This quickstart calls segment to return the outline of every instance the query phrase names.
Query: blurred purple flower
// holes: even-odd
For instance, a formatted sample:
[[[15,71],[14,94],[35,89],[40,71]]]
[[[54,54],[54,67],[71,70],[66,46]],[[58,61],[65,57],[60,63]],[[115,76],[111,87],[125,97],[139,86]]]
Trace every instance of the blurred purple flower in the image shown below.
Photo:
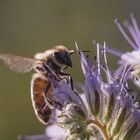
[[[116,24],[118,28],[127,41],[129,43],[133,50],[130,52],[123,53],[121,56],[121,60],[118,62],[122,65],[129,64],[127,65],[132,65],[132,72],[131,72],[134,77],[135,77],[134,81],[137,86],[140,87],[140,78],[139,80],[140,74],[140,30],[137,24],[135,16],[132,13],[131,15],[131,23],[130,23],[127,21],[125,21],[124,25],[126,26],[132,38],[132,39],[129,37],[128,36],[123,29],[118,20],[116,20]]]
[[[18,140],[50,140],[50,138],[43,134],[41,135],[36,135],[22,136],[23,135],[19,136],[18,135]]]
[[[120,52],[116,50],[109,48],[107,48],[107,51],[119,57],[120,59],[118,63],[120,64],[120,66],[116,72],[117,73],[121,71],[127,64],[127,66],[131,66],[131,77],[132,77],[135,84],[139,87],[140,87],[140,56],[140,30],[137,23],[135,16],[132,13],[131,16],[131,22],[127,21],[124,22],[124,27],[126,27],[128,31],[128,35],[127,33],[124,29],[123,27],[120,23],[118,19],[115,20],[115,23],[118,28],[119,29],[123,36],[132,48],[133,50],[129,52]],[[130,37],[129,35],[130,33]]]
[[[46,128],[46,134],[50,139],[51,140],[63,140],[65,138],[66,134],[67,134],[65,130],[58,126],[54,124],[55,125],[52,125]]]

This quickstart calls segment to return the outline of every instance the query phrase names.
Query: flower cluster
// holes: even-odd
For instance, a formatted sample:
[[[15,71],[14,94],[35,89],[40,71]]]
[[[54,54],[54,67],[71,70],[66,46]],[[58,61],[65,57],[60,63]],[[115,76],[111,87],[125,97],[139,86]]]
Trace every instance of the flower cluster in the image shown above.
[[[140,32],[136,23],[134,16],[132,18],[132,25],[128,24],[129,23],[125,24],[133,37],[135,42],[132,42],[128,37],[117,20],[116,24],[124,36],[134,49],[134,51],[125,53],[116,53],[121,58],[120,62],[121,66],[121,70],[117,71],[115,75],[112,75],[108,67],[106,55],[106,51],[116,54],[114,50],[107,48],[105,42],[103,45],[98,43],[96,44],[97,48],[97,55],[95,64],[91,63],[90,61],[78,47],[76,43],[77,51],[80,57],[81,65],[85,80],[85,84],[81,87],[83,91],[82,93],[78,93],[75,89],[71,89],[71,85],[65,80],[57,80],[54,75],[50,73],[50,79],[53,85],[53,91],[54,95],[52,99],[51,99],[54,104],[52,104],[52,107],[57,110],[56,116],[56,120],[54,124],[47,127],[45,136],[30,136],[19,138],[22,140],[64,140],[97,140],[138,140],[140,137],[140,115],[139,104],[135,100],[132,95],[133,91],[129,86],[128,81],[132,74],[135,74],[138,69],[140,62],[138,56],[140,44]],[[104,62],[101,63],[101,57],[104,57]],[[106,79],[102,76],[104,72],[106,76]]]
[[[120,66],[117,70],[117,73],[122,71],[123,68],[127,65],[127,66],[131,66],[131,75],[129,75],[132,79],[135,84],[139,87],[140,87],[140,78],[139,80],[140,74],[140,43],[140,30],[136,21],[134,14],[131,14],[131,21],[125,21],[124,23],[124,27],[126,27],[128,31],[129,35],[127,33],[124,29],[122,25],[120,23],[118,19],[115,20],[115,23],[118,29],[119,29],[123,36],[132,48],[133,50],[130,52],[125,52],[125,53],[117,51],[117,50],[109,48],[106,50],[114,55],[118,56],[121,59],[117,62],[121,65]]]

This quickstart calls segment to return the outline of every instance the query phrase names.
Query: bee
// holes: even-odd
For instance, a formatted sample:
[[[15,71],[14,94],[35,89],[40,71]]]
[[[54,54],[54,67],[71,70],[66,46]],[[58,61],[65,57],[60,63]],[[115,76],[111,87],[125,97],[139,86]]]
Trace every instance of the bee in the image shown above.
[[[34,59],[12,54],[6,53],[8,54],[0,54],[0,59],[4,61],[7,66],[12,70],[17,71],[15,72],[25,73],[30,71],[33,69],[36,73],[33,74],[31,82],[31,99],[34,111],[36,115],[40,122],[44,123],[42,124],[47,124],[50,118],[52,113],[52,109],[49,104],[49,99],[48,101],[45,99],[48,99],[52,97],[53,95],[52,86],[50,81],[47,77],[47,67],[45,66],[49,66],[49,67],[55,74],[57,76],[61,79],[65,79],[70,82],[71,87],[73,90],[73,85],[71,76],[70,75],[63,72],[63,70],[67,69],[68,67],[72,67],[72,63],[70,55],[71,56],[74,52],[74,50],[69,50],[65,47],[61,45],[57,46],[52,49],[47,50],[44,52],[35,54]]]

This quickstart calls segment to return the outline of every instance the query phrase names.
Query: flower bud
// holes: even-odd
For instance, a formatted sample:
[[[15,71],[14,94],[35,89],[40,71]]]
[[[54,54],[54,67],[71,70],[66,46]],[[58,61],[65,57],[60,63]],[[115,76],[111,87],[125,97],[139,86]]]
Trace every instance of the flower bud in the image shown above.
[[[71,128],[68,140],[85,140],[89,139],[92,133],[93,132],[89,129],[84,125],[83,125],[76,123],[75,126],[74,124],[72,128]]]
[[[126,130],[126,131],[123,135],[121,139],[124,140],[129,140],[134,133],[137,128],[137,123],[134,123],[131,127]]]
[[[61,127],[65,129],[71,129],[75,122],[74,119],[69,117],[65,114],[60,114],[62,115],[57,116],[57,121],[58,123],[57,124]]]
[[[71,118],[73,118],[75,120],[80,120],[78,121],[82,120],[80,121],[86,121],[87,117],[87,112],[84,108],[80,108],[82,107],[78,104],[72,103],[68,104],[67,103],[65,110],[66,114]]]
[[[105,116],[104,117],[105,123],[106,125],[109,121],[110,120],[113,109],[114,103],[114,95],[112,94],[111,93],[108,99],[108,103],[106,108],[105,109]]]
[[[113,123],[112,129],[111,130],[111,134],[113,137],[117,134],[118,134],[121,128],[124,121],[124,120],[126,113],[126,108],[121,108],[119,111],[118,115],[116,119]]]

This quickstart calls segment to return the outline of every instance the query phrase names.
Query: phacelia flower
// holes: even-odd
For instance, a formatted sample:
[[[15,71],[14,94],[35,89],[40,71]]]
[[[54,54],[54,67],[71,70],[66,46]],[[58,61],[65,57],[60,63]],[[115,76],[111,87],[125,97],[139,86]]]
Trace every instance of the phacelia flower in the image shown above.
[[[77,52],[80,57],[81,67],[83,72],[84,78],[84,84],[81,88],[81,93],[76,91],[75,86],[73,89],[70,83],[65,79],[59,79],[48,67],[48,77],[52,84],[53,91],[53,95],[48,100],[52,109],[59,111],[59,113],[56,113],[56,120],[46,128],[46,134],[41,136],[43,140],[97,140],[138,140],[140,137],[140,111],[138,102],[130,95],[134,92],[129,87],[128,79],[135,65],[134,64],[125,61],[124,57],[130,57],[128,53],[119,55],[121,56],[120,64],[122,65],[122,69],[115,74],[115,75],[111,73],[108,66],[106,52],[109,51],[113,51],[107,48],[105,43],[102,45],[97,42],[97,59],[94,65],[85,54],[79,49],[76,43]],[[138,38],[137,27],[134,17],[132,17],[133,26],[132,28],[130,24],[129,30]],[[21,140],[39,140],[40,136],[32,137],[26,136],[28,137],[21,137]],[[134,51],[139,50],[138,46],[138,42],[135,38],[134,46],[133,44]],[[119,23],[117,23],[118,27],[127,39],[128,38],[122,29]],[[101,75],[105,72],[106,78]],[[103,58],[103,62],[102,63],[101,58]],[[129,54],[133,55],[133,52]],[[135,59],[132,60],[135,62]],[[128,41],[132,43],[132,41]],[[139,63],[135,63],[136,65]]]
[[[137,23],[135,16],[132,13],[131,16],[131,21],[125,21],[124,23],[124,27],[126,27],[128,31],[128,34],[120,23],[118,19],[115,20],[115,23],[119,30],[122,34],[123,36],[132,48],[132,51],[128,52],[120,52],[116,50],[109,48],[107,48],[108,51],[113,54],[119,57],[121,59],[117,62],[120,64],[119,70],[118,68],[117,72],[123,71],[122,70],[127,64],[127,66],[131,66],[131,79],[132,77],[134,82],[139,88],[140,86],[140,55],[140,30]]]

